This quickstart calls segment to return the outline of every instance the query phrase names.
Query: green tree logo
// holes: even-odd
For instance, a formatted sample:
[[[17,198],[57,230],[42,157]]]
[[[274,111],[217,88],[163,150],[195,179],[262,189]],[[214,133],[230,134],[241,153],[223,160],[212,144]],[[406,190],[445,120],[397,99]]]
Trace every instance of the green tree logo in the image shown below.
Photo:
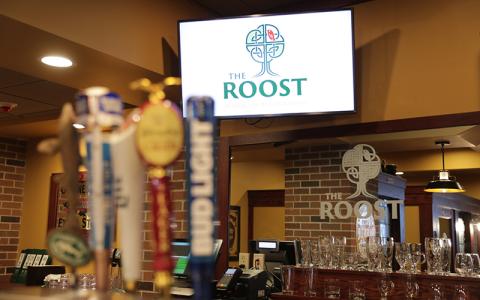
[[[255,76],[258,77],[266,73],[275,76],[279,75],[271,70],[270,64],[272,60],[282,55],[284,50],[285,45],[283,36],[279,32],[278,28],[270,24],[263,24],[248,33],[246,39],[246,48],[249,52],[253,60],[261,64],[262,68],[260,72]]]

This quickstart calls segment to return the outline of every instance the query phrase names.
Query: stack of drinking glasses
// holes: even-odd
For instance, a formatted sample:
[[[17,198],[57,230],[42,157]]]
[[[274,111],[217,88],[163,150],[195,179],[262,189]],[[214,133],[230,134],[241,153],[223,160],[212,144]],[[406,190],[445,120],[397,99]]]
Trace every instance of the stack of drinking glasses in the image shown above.
[[[369,260],[367,248],[368,248],[368,238],[364,237],[360,238],[357,238],[357,253],[356,251],[357,258],[357,262],[356,269],[359,270],[367,270],[368,268],[368,264]]]
[[[392,271],[392,262],[394,246],[394,239],[391,237],[372,237],[374,236],[363,239],[358,239],[357,244],[358,257],[364,262],[366,257],[367,266],[369,271]]]
[[[381,238],[379,237],[375,237],[371,236],[367,238],[367,248],[368,266],[368,270],[371,271],[379,271],[379,270],[381,266],[380,262],[381,260],[380,256],[382,255]]]
[[[95,275],[93,274],[80,274],[78,278],[78,287],[81,289],[94,289],[96,288],[96,284]]]
[[[409,250],[408,243],[404,242],[398,242],[396,243],[395,244],[395,258],[400,267],[401,268],[397,271],[400,272],[407,272],[408,270],[408,262],[410,259],[410,255]]]
[[[311,247],[312,243],[315,243],[315,240],[302,240],[300,241],[301,249],[301,266],[309,267],[312,266],[312,254]]]
[[[330,237],[328,236],[320,236],[319,241],[319,253],[318,266],[321,268],[326,268],[330,267],[331,257],[331,252]]]
[[[342,269],[344,266],[344,258],[346,242],[346,237],[344,236],[331,236],[331,266],[336,269]]]
[[[392,264],[394,249],[394,245],[395,245],[393,237],[382,237],[381,240],[381,270],[385,272],[386,271],[392,272]]]
[[[431,274],[442,275],[448,275],[450,272],[450,267],[452,248],[451,240],[448,238],[438,238],[426,237],[425,240],[425,253],[427,265],[427,273]]]
[[[420,266],[427,261],[424,253],[422,252],[422,248],[420,243],[414,243],[400,242],[395,244],[395,257],[401,269],[397,272],[417,273],[421,271]]]
[[[421,244],[419,243],[410,243],[409,245],[411,264],[410,262],[411,270],[413,273],[417,273],[421,271],[420,266],[426,262],[425,254],[422,251]]]

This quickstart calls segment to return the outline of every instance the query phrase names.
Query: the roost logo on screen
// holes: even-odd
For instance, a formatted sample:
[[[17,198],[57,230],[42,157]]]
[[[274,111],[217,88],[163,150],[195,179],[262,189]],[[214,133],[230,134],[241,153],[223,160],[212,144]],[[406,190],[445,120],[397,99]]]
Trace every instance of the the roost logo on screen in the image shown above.
[[[277,96],[283,97],[291,95],[302,96],[302,83],[308,80],[305,78],[289,78],[277,79],[278,73],[287,74],[288,70],[277,71],[277,73],[272,70],[271,64],[273,60],[277,59],[284,54],[285,46],[285,41],[278,28],[271,24],[263,24],[254,29],[249,31],[246,36],[246,49],[252,60],[256,63],[260,64],[261,68],[257,74],[251,75],[244,72],[233,72],[229,73],[229,81],[224,82],[224,99],[237,99],[241,98],[246,99],[258,96],[267,98]],[[262,80],[256,78],[266,76],[274,78]],[[247,78],[253,78],[248,81]]]

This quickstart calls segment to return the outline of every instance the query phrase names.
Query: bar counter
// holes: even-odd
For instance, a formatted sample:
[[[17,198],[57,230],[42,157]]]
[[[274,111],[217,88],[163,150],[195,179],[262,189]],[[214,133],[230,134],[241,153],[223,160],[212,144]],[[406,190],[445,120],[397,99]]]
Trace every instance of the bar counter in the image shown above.
[[[275,293],[271,295],[271,299],[286,300],[297,300],[308,299],[310,300],[333,299],[325,297],[324,293],[327,280],[337,279],[337,283],[340,288],[340,299],[349,299],[349,290],[355,281],[360,281],[365,290],[366,299],[409,299],[406,295],[407,282],[418,284],[418,294],[412,299],[436,299],[434,296],[434,288],[441,293],[443,297],[437,299],[458,299],[480,300],[480,277],[464,277],[454,274],[446,276],[438,275],[431,275],[424,273],[417,273],[413,274],[392,272],[388,273],[361,271],[322,269],[314,268],[316,278],[314,285],[317,295],[312,297],[308,293],[309,288],[307,276],[308,268],[296,267],[294,271],[294,276],[293,295],[287,295],[280,293]],[[387,298],[382,298],[379,289],[379,283],[382,279],[390,280],[394,283],[394,287]],[[461,293],[465,293],[467,297],[465,298],[458,297]]]
[[[35,286],[26,286],[22,284],[11,284],[7,285],[0,285],[0,300],[131,300],[154,299],[162,299],[153,294],[149,294],[148,296],[142,297],[137,294],[132,294],[117,292],[98,292],[94,290],[83,290],[61,289],[52,289]],[[184,300],[189,298],[171,296],[169,300]]]

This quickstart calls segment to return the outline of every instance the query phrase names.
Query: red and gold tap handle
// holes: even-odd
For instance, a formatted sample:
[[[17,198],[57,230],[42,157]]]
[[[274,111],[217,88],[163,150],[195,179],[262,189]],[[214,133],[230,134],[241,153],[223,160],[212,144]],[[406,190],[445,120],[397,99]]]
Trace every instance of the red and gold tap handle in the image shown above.
[[[156,169],[149,174],[150,178],[150,184],[152,199],[153,232],[154,236],[154,262],[153,269],[155,273],[154,282],[158,289],[162,291],[168,292],[172,282],[170,274],[173,267],[173,262],[171,254],[171,243],[172,233],[170,223],[172,213],[170,197],[169,178],[158,173],[162,173],[160,169]]]
[[[183,120],[179,110],[174,103],[164,99],[163,87],[180,83],[180,79],[168,77],[162,83],[153,84],[147,79],[142,79],[131,84],[132,88],[145,90],[149,92],[149,100],[142,107],[140,120],[137,125],[136,138],[137,148],[142,158],[150,167],[149,173],[152,199],[153,227],[154,237],[154,261],[153,268],[155,272],[155,285],[165,298],[169,298],[172,280],[171,273],[173,266],[171,254],[171,240],[172,234],[170,225],[171,215],[171,207],[169,185],[169,181],[164,168],[172,164],[179,156],[183,148]]]

